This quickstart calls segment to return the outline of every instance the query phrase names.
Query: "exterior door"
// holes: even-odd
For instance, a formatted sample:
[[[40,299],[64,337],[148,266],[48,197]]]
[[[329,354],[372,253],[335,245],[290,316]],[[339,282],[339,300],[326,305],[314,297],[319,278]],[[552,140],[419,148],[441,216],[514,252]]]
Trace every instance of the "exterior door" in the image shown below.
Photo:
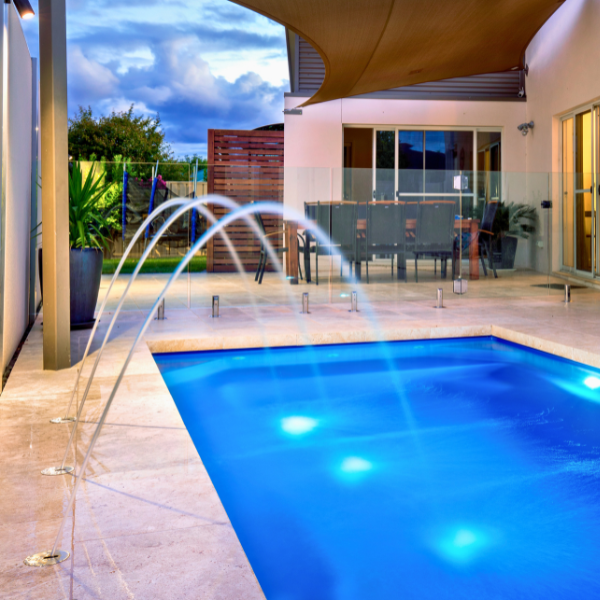
[[[598,107],[591,108],[564,119],[562,123],[562,236],[563,266],[587,274],[595,274],[598,269],[598,256],[600,251],[597,236],[597,197],[598,145],[600,137]]]
[[[593,219],[593,195],[592,132],[592,110],[575,115],[575,229],[576,251],[576,270],[592,273]]]

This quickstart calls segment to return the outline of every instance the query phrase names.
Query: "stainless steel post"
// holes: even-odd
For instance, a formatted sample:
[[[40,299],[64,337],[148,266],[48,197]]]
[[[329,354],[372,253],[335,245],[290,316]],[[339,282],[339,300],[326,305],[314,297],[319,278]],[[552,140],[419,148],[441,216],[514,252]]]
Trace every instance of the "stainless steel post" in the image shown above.
[[[192,234],[191,230],[193,219],[194,210],[188,214],[188,252],[191,248],[191,240]],[[188,285],[188,308],[191,309],[191,262],[187,265]],[[196,159],[196,164],[192,170],[193,172],[193,198],[196,199],[197,183],[198,159]]]
[[[463,218],[462,209],[462,194],[463,182],[462,169],[459,172],[459,179],[460,183],[459,188],[459,248],[459,272],[458,279],[462,281],[462,250],[463,246],[462,229],[462,222]]]
[[[435,308],[439,309],[444,308],[443,303],[443,289],[438,287],[437,292],[437,303],[435,307]]]
[[[303,293],[302,302],[302,313],[300,314],[310,314],[309,307],[309,293]]]
[[[219,316],[219,297],[220,296],[216,295],[212,297],[212,318],[218,318]]]
[[[189,264],[188,262],[187,292],[188,292],[187,303],[188,309],[192,308],[191,307],[191,276]]]
[[[463,214],[462,207],[463,175],[463,171],[459,170],[458,182],[456,177],[453,179],[455,180],[454,189],[458,189],[459,193],[459,231],[458,235],[459,245],[459,254],[458,258],[459,262],[458,279],[453,281],[453,292],[456,294],[463,294],[467,292],[467,280],[462,280],[462,253],[463,245],[462,232]],[[454,272],[453,277],[454,279]]]
[[[163,298],[157,309],[157,320],[164,320],[165,318],[165,299]]]
[[[351,294],[351,310],[348,312],[359,312],[357,306],[357,293],[358,292],[354,291]]]
[[[565,284],[565,288],[564,303],[570,303],[571,301],[571,288],[569,284]]]

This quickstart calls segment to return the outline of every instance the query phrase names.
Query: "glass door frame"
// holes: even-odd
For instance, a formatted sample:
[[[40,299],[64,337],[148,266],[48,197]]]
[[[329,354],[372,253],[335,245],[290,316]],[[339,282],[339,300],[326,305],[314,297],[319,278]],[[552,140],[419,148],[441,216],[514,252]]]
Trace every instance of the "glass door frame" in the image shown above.
[[[560,253],[561,270],[573,273],[583,277],[593,278],[600,277],[600,242],[598,238],[600,213],[597,209],[600,194],[598,173],[600,169],[600,103],[593,103],[580,107],[561,116],[559,132],[560,140],[560,230],[561,234]],[[573,155],[571,159],[574,172],[570,174],[573,180],[572,187],[573,198],[572,205],[573,266],[565,265],[564,248],[564,240],[565,228],[563,206],[565,199],[565,176],[569,176],[564,170],[564,123],[570,119],[572,120],[572,138],[571,142]],[[590,253],[591,263],[590,271],[578,269],[577,216],[577,194],[591,193],[591,249]],[[578,181],[586,172],[577,173],[577,131],[576,120],[578,115],[582,115],[590,111],[591,119],[591,141],[590,188],[578,188]]]
[[[376,189],[377,139],[377,131],[395,131],[394,150],[394,198],[398,199],[402,196],[415,196],[413,193],[399,193],[398,149],[399,131],[469,131],[473,133],[473,163],[472,167],[473,179],[473,193],[462,194],[473,198],[473,204],[477,202],[478,177],[477,164],[478,132],[484,133],[489,132],[500,133],[501,137],[500,146],[500,174],[504,173],[504,145],[502,141],[505,129],[501,126],[490,126],[484,127],[436,125],[423,126],[415,125],[364,125],[344,124],[344,127],[365,127],[372,128],[373,132],[372,162],[373,166],[372,185],[373,193]],[[423,193],[416,194],[422,196],[441,196],[456,197],[458,193]],[[425,177],[425,169],[423,169],[423,177]]]
[[[474,207],[479,200],[477,196],[478,184],[477,156],[478,148],[478,133],[500,133],[500,201],[503,202],[505,153],[503,141],[504,135],[504,126],[483,126],[433,125],[405,125],[344,123],[342,128],[365,129],[372,129],[372,174],[371,195],[376,191],[377,175],[377,131],[394,131],[394,199],[399,198],[398,193],[399,189],[398,150],[399,131],[469,131],[473,133],[473,163],[472,167],[473,177],[473,192],[465,195],[473,197]],[[450,197],[457,197],[458,194],[446,193]],[[445,194],[432,193],[431,196],[439,196]],[[411,193],[405,193],[406,196],[415,196]],[[344,149],[342,143],[342,162]],[[423,169],[423,177],[425,177],[425,169]],[[428,195],[420,192],[420,196]]]
[[[372,173],[372,199],[376,199],[374,197],[377,187],[377,133],[381,131],[387,131],[394,132],[394,188],[393,199],[397,198],[397,193],[398,185],[397,180],[398,158],[397,146],[398,140],[398,128],[394,126],[372,126],[372,162],[373,166]]]

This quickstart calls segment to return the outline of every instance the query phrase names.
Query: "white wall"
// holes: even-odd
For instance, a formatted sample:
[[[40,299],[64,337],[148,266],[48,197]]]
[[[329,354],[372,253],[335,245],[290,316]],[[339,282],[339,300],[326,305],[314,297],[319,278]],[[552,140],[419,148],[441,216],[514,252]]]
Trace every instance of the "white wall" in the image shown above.
[[[480,127],[496,127],[503,128],[505,170],[521,172],[526,170],[526,141],[516,128],[526,118],[526,103],[520,102],[402,100],[356,99],[349,98],[301,108],[303,115],[285,115],[285,167],[324,167],[341,168],[343,164],[343,125],[401,126]],[[285,97],[285,108],[295,108],[308,98]]]
[[[3,64],[8,64],[7,89],[3,90],[4,106],[3,131],[3,193],[5,201],[3,255],[4,294],[2,300],[3,321],[1,366],[2,372],[14,354],[28,324],[29,314],[29,258],[30,236],[31,194],[32,108],[32,62],[17,13],[11,3],[8,7],[8,61]]]
[[[596,0],[567,0],[536,35],[529,46],[526,55],[530,71],[527,81],[527,120],[534,120],[535,128],[527,137],[527,170],[531,173],[552,172],[552,196],[553,200],[552,229],[553,246],[552,265],[555,270],[560,269],[560,218],[561,202],[559,174],[561,170],[560,153],[560,118],[563,114],[600,99],[600,3]]]
[[[492,127],[501,128],[503,132],[503,151],[504,171],[524,172],[526,168],[526,141],[516,127],[526,119],[526,104],[522,102],[430,101],[402,100],[360,99],[349,98],[301,108],[303,115],[285,115],[285,171],[284,200],[286,208],[292,207],[301,212],[304,200],[341,199],[343,156],[343,125],[391,126]],[[294,108],[303,103],[307,98],[285,97],[285,108]]]

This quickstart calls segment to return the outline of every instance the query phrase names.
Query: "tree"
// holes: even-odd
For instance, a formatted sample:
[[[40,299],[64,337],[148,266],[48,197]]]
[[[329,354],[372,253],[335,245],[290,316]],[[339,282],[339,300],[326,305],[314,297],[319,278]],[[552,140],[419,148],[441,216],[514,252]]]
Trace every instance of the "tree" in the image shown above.
[[[112,160],[114,156],[121,155],[135,162],[154,162],[158,160],[164,161],[172,159],[171,147],[165,142],[165,135],[161,128],[161,122],[158,114],[154,117],[135,116],[133,103],[128,111],[114,112],[107,116],[94,117],[91,107],[85,108],[80,106],[77,114],[69,122],[69,153],[75,160],[89,160],[92,154],[98,157],[104,157],[108,160]]]

